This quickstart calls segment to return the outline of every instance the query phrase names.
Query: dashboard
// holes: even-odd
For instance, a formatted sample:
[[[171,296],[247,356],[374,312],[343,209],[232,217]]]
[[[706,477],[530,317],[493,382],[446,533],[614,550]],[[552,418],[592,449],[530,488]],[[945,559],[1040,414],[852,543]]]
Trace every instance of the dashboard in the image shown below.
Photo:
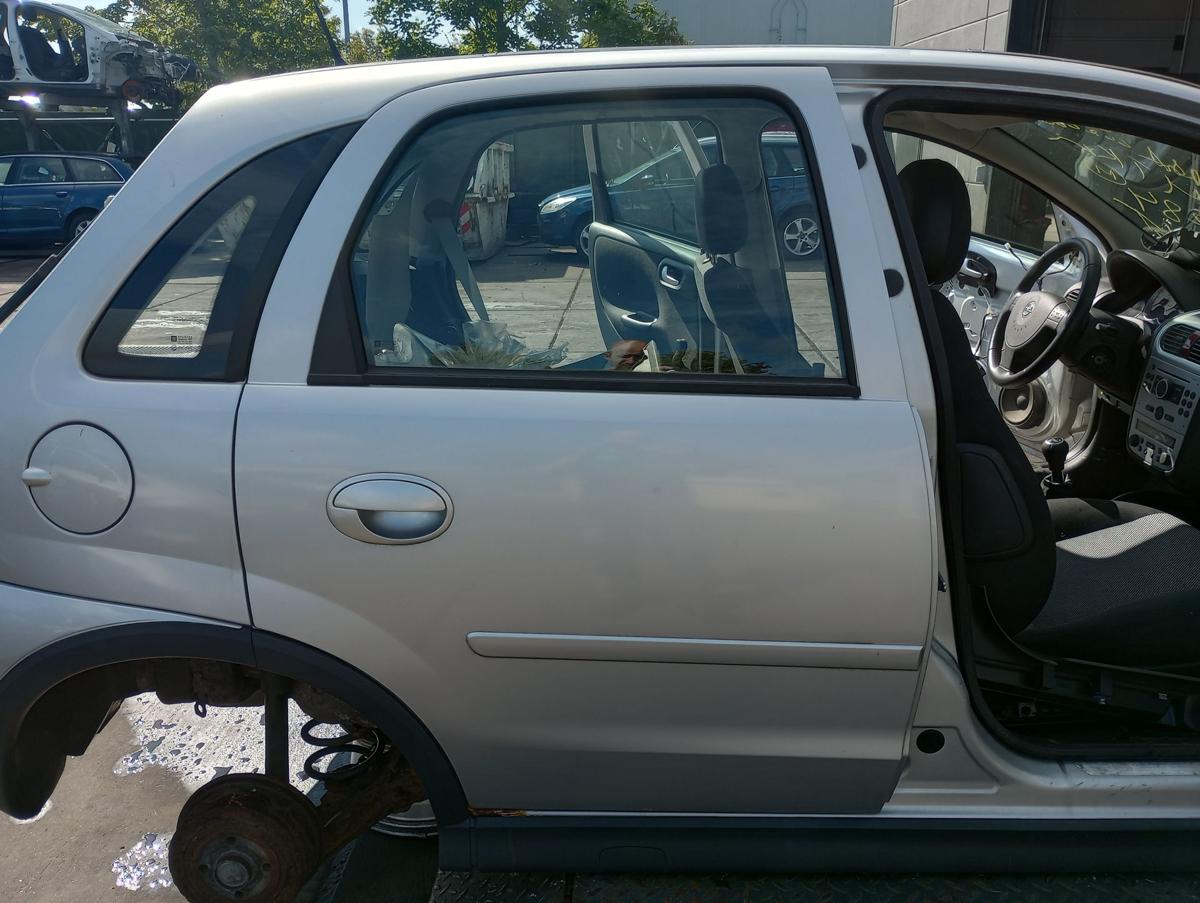
[[[1148,469],[1172,478],[1178,469],[1184,477],[1190,470],[1181,469],[1196,453],[1188,445],[1196,405],[1200,398],[1200,313],[1188,313],[1174,318],[1156,332],[1130,419],[1127,437],[1129,451]]]
[[[1200,478],[1200,439],[1192,438],[1193,415],[1200,398],[1200,310],[1200,277],[1195,270],[1163,257],[1140,251],[1115,251],[1109,255],[1108,265],[1113,294],[1096,303],[1098,308],[1144,324],[1145,333],[1150,336],[1145,363],[1137,388],[1127,431],[1127,450],[1142,466],[1177,484],[1188,484],[1193,473]]]

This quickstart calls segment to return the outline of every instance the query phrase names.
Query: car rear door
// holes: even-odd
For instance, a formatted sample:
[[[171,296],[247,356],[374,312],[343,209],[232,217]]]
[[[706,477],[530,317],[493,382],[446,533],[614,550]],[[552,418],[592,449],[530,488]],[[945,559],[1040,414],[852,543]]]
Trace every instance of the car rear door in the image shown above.
[[[5,189],[5,203],[10,230],[34,237],[49,238],[58,234],[63,228],[66,214],[71,208],[74,188],[64,159],[57,156],[26,156],[18,158]]]
[[[929,465],[919,424],[908,401],[872,224],[835,91],[823,68],[685,68],[576,70],[459,81],[411,92],[384,106],[361,127],[315,196],[282,262],[261,322],[237,424],[235,476],[239,529],[254,624],[340,655],[392,690],[424,722],[445,750],[474,808],[590,812],[874,812],[890,797],[899,773],[935,592]],[[735,369],[731,361],[630,348],[592,297],[592,275],[552,254],[521,249],[469,262],[455,235],[461,187],[493,137],[540,127],[579,137],[603,156],[600,123],[716,121],[743,191],[748,244],[730,257],[763,315],[796,323],[794,354],[813,363],[802,377]],[[761,123],[795,110],[821,190],[832,241],[828,266],[796,282],[779,264],[760,158]],[[697,247],[647,229],[601,223],[601,239],[628,251],[630,292],[646,291],[644,304],[594,285],[614,309],[657,316],[660,291],[689,292]]]

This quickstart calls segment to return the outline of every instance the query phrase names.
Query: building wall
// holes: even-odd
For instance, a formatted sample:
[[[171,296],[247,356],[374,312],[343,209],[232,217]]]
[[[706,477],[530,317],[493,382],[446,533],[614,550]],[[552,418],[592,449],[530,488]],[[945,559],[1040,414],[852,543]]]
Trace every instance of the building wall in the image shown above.
[[[680,31],[695,44],[890,44],[892,0],[655,0],[655,5],[678,19]]]
[[[896,0],[893,12],[892,45],[900,47],[942,49],[1003,51],[1007,49],[1011,0]]]

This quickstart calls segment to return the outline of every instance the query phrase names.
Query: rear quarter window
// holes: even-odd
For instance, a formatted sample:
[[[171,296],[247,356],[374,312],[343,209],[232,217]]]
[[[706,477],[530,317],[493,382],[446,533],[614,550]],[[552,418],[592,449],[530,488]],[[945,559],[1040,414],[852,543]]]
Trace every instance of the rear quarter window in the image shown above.
[[[74,177],[74,181],[81,182],[122,182],[122,178],[112,165],[102,160],[72,159],[68,163]]]
[[[84,364],[95,375],[124,378],[237,381],[245,378],[255,329],[278,264],[304,211],[330,164],[357,127],[347,126],[300,139],[270,151],[236,171],[211,190],[162,237],[120,289],[104,313],[85,347]]]

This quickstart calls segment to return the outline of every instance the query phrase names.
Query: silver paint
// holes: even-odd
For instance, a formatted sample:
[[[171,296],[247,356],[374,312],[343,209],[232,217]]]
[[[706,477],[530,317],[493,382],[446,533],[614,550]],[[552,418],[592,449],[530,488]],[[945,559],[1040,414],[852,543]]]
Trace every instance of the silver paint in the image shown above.
[[[22,476],[38,509],[52,523],[66,531],[78,534],[93,534],[109,529],[119,521],[128,508],[134,494],[134,480],[130,462],[123,449],[109,434],[89,424],[75,423],[57,427],[41,438],[30,454],[29,466]],[[29,471],[37,485],[30,485]]]

